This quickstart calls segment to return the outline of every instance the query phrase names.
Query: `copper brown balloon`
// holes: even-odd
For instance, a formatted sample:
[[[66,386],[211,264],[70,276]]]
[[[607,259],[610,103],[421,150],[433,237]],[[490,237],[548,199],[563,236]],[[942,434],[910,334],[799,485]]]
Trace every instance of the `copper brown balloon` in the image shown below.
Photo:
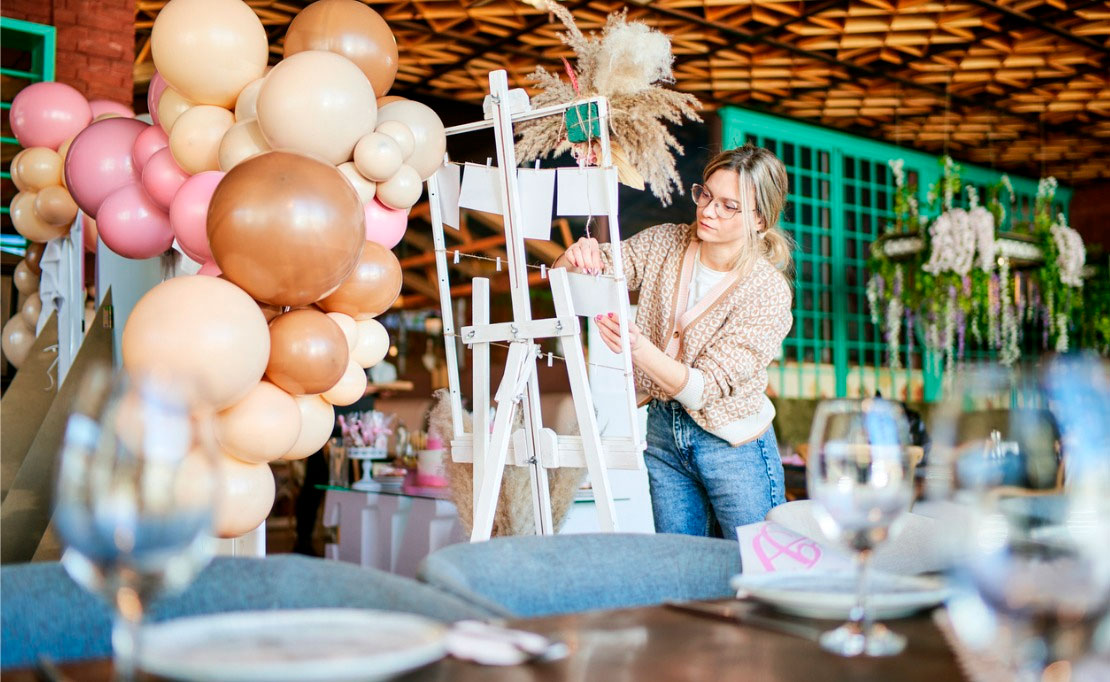
[[[367,240],[354,271],[337,290],[317,302],[318,306],[327,311],[344,313],[359,321],[373,318],[388,309],[399,295],[402,284],[402,269],[394,253],[379,244]]]
[[[285,151],[272,151],[252,157],[234,167],[219,183],[210,202],[207,220],[207,233],[212,254],[223,275],[259,301],[280,306],[304,306],[331,292],[351,274],[365,241],[364,210],[353,187],[334,166],[316,158]]]
[[[60,185],[53,185],[42,189],[37,193],[34,203],[35,212],[46,222],[52,225],[65,226],[71,225],[76,218],[78,210],[77,205],[68,191]]]
[[[24,261],[20,261],[15,268],[13,275],[13,280],[18,292],[28,295],[39,290],[40,278],[40,273],[34,272],[30,266]]]
[[[40,261],[45,250],[46,244],[37,242],[31,242],[27,245],[24,259],[31,271],[37,275],[41,273]]]
[[[394,82],[398,69],[398,49],[395,37],[384,19],[375,11],[358,0],[319,0],[302,9],[291,22],[284,41],[284,58],[308,50],[324,50],[342,55],[357,65],[370,81],[377,96],[384,96]]]
[[[325,314],[311,309],[297,309],[279,316],[270,323],[271,350],[266,373],[267,378],[280,388],[294,395],[318,394],[328,390],[342,378],[347,366],[349,354],[346,338],[339,326]]]

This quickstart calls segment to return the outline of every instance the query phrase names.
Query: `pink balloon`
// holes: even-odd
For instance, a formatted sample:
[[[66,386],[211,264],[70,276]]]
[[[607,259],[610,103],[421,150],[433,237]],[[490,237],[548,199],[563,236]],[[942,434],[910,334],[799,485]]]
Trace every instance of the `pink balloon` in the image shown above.
[[[221,171],[204,171],[187,179],[174,197],[169,210],[170,223],[182,249],[193,259],[202,263],[212,261],[213,257],[209,248],[207,233],[207,216],[209,204],[216,187],[225,174]]]
[[[392,209],[382,204],[375,198],[365,204],[366,239],[391,249],[400,242],[406,230],[408,219],[408,211],[403,209]]]
[[[133,162],[131,153],[136,139],[149,125],[136,119],[120,118],[109,118],[91,124],[75,137],[66,155],[65,170],[66,185],[74,200],[83,211],[96,218],[101,204],[107,196],[122,187],[139,182],[140,175]]]
[[[208,261],[202,265],[196,274],[217,277],[223,273],[214,261]]]
[[[166,213],[159,207],[154,202],[139,185],[134,183],[118,189],[107,197],[102,204],[97,220],[99,236],[106,246],[116,253],[127,258],[140,259],[150,258],[159,255],[171,247],[174,237]]]
[[[184,182],[189,178],[189,174],[180,168],[174,159],[170,149],[167,147],[160,150],[150,157],[142,172],[142,185],[148,194],[164,211],[168,211],[175,195]]]
[[[45,146],[55,150],[66,140],[82,131],[91,122],[93,115],[89,103],[81,93],[69,85],[57,82],[39,82],[24,88],[13,99],[10,111],[10,124],[13,133],[23,147]]]
[[[129,106],[111,100],[103,99],[97,99],[95,100],[90,100],[89,104],[94,118],[106,113],[113,113],[128,118],[135,118],[134,112]]]
[[[132,151],[132,159],[134,166],[137,170],[142,171],[146,163],[155,152],[168,146],[168,137],[164,130],[158,125],[152,125],[143,130],[136,139]]]
[[[163,93],[168,86],[165,80],[158,72],[154,72],[153,76],[148,86],[147,105],[149,114],[152,118],[153,124],[156,128],[160,126],[158,116],[158,103]]]

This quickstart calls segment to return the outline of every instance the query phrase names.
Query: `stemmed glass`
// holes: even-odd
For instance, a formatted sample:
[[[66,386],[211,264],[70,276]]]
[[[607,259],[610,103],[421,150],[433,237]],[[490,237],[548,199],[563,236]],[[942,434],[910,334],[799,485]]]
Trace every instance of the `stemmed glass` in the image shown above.
[[[147,605],[159,593],[183,589],[209,560],[215,546],[211,532],[218,484],[216,459],[201,442],[202,429],[182,384],[166,377],[120,373],[114,380],[108,368],[95,367],[84,376],[68,421],[59,459],[54,516],[57,531],[66,548],[62,558],[63,567],[81,586],[105,598],[115,610],[112,633],[115,679],[134,680],[139,646],[139,628]]]
[[[892,525],[908,510],[914,495],[912,460],[907,448],[910,443],[908,422],[901,404],[878,399],[824,401],[818,407],[811,432],[807,465],[808,494],[815,502],[817,521],[825,534],[855,553],[857,568],[856,602],[848,622],[821,636],[820,643],[827,651],[845,656],[887,656],[902,652],[906,639],[872,620],[868,608],[868,571],[873,550],[888,537]]]
[[[1110,604],[1110,382],[1104,365],[1096,359],[1078,357],[1053,360],[1041,368],[969,367],[958,376],[934,423],[927,493],[941,502],[952,542],[955,595],[948,604],[956,635],[973,648],[985,648],[1001,655],[1022,680],[1041,680],[1047,666],[1080,660],[1089,648],[1092,633]]]

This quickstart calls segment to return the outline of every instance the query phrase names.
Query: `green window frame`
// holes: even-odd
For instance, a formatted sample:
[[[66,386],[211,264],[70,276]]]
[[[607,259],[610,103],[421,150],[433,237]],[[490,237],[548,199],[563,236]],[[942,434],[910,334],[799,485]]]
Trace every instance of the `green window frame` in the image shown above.
[[[793,326],[783,343],[781,359],[770,371],[772,384],[783,397],[819,398],[873,395],[878,390],[887,396],[901,399],[933,401],[941,396],[942,376],[932,368],[940,366],[903,324],[900,350],[905,368],[894,372],[887,365],[887,346],[880,327],[872,323],[866,298],[867,272],[866,263],[871,243],[886,230],[893,217],[894,178],[887,164],[892,159],[903,158],[907,178],[916,178],[919,204],[925,209],[928,188],[941,177],[940,157],[814,125],[734,107],[720,109],[723,145],[727,149],[749,142],[772,150],[785,164],[789,177],[788,205],[781,225],[797,241],[795,255]],[[1031,221],[1038,180],[1010,175],[1016,199],[1015,217],[1009,209],[1002,230],[1010,230],[1015,220]],[[963,181],[984,190],[999,181],[1003,172],[961,162]],[[1060,210],[1065,212],[1073,190],[1060,186],[1055,194]],[[966,206],[966,193],[959,200]]]

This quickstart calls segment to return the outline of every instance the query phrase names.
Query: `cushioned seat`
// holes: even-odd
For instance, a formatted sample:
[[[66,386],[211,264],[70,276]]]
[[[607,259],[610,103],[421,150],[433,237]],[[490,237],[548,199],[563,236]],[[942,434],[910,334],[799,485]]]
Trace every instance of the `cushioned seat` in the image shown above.
[[[590,610],[658,604],[668,599],[709,599],[733,596],[728,579],[740,571],[739,548],[735,541],[700,537],[660,534],[598,534],[503,537],[480,543],[451,545],[428,555],[417,572],[420,579],[467,602],[509,617],[532,617]]]
[[[345,607],[392,610],[416,613],[447,622],[468,618],[485,618],[492,614],[411,579],[348,564],[295,555],[276,555],[263,559],[217,557],[182,595],[156,601],[148,619],[154,621],[184,616],[244,610]],[[57,561],[5,566],[0,571],[0,631],[0,664],[3,668],[32,666],[41,653],[61,661],[110,655],[111,613],[103,601],[75,584]]]

